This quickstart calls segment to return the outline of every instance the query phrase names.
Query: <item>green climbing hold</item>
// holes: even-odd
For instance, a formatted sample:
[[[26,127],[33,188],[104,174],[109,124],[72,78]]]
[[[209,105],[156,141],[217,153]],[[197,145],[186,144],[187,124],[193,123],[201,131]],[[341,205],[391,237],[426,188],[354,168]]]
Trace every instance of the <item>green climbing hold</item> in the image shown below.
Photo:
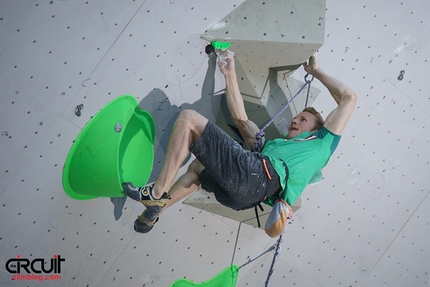
[[[235,287],[237,280],[239,272],[239,267],[234,264],[229,266],[212,278],[204,282],[196,283],[197,282],[192,282],[186,279],[180,279],[171,284],[170,287],[191,287],[195,286],[216,287],[222,286],[225,287]]]
[[[155,137],[155,125],[153,119],[149,113],[139,108],[136,99],[132,96],[126,95],[117,98],[105,106],[92,118],[82,130],[73,144],[65,161],[62,179],[64,191],[72,198],[78,200],[83,200],[101,197],[125,197],[121,186],[121,182],[131,182],[138,187],[146,184],[152,170],[154,155],[153,145]]]
[[[228,49],[231,45],[231,43],[229,42],[222,42],[215,41],[211,42],[212,46],[217,50],[224,50]]]

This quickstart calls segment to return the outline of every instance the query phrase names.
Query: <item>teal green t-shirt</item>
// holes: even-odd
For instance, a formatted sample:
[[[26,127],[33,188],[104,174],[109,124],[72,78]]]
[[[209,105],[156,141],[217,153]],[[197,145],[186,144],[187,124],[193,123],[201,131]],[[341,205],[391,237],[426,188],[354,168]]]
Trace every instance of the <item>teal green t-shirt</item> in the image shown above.
[[[323,127],[321,130],[314,132],[305,132],[294,138],[288,140],[280,138],[272,140],[266,142],[261,153],[269,157],[270,162],[280,178],[280,184],[282,188],[282,198],[291,206],[300,196],[313,177],[326,165],[337,146],[342,136],[331,133],[327,128]],[[275,194],[263,202],[272,206],[279,197],[279,194]],[[289,173],[288,181],[286,178],[286,173],[284,161],[288,167]]]

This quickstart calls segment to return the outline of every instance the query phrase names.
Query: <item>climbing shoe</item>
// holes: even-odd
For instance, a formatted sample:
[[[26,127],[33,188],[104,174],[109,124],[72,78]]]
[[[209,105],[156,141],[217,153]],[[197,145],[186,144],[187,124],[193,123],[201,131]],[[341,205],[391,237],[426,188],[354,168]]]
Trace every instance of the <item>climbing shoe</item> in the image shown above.
[[[159,199],[155,199],[152,193],[153,188],[155,183],[148,184],[142,187],[135,187],[131,182],[126,182],[121,184],[126,195],[134,200],[142,203],[145,207],[151,211],[156,214],[160,213],[162,209],[166,204],[166,200],[171,199],[171,198],[167,193],[163,193],[162,197]]]
[[[154,213],[148,209],[145,209],[143,213],[135,220],[134,225],[134,229],[136,232],[143,233],[147,233],[153,228],[154,224],[158,221],[159,217],[158,214]]]

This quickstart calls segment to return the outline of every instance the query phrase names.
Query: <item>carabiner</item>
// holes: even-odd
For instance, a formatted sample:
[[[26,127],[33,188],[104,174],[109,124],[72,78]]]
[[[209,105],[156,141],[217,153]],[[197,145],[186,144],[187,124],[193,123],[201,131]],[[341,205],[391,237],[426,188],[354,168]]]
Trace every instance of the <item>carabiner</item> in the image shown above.
[[[307,77],[309,76],[309,73],[307,73],[304,78],[305,82],[307,83],[311,83],[313,81],[314,77],[313,74],[311,79],[310,81],[306,79],[308,78]]]

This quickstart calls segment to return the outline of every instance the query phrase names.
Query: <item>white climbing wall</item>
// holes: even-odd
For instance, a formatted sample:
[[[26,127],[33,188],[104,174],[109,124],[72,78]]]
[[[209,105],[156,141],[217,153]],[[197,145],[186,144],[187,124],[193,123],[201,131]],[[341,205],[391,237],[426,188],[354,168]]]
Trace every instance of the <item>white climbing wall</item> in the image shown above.
[[[87,121],[105,104],[123,94],[131,94],[152,114],[157,125],[153,179],[159,171],[172,125],[180,110],[187,108],[198,110],[214,121],[217,115],[224,82],[212,58],[203,53],[206,42],[199,37],[239,6],[244,1],[150,0],[43,0],[14,1],[2,0],[0,7],[0,286],[168,286],[176,279],[185,277],[197,281],[207,280],[230,264],[235,249],[234,264],[242,265],[276,243],[259,229],[242,224],[235,248],[238,222],[179,203],[164,213],[152,231],[145,235],[134,233],[133,222],[143,209],[142,205],[129,200],[105,198],[87,201],[75,201],[66,196],[61,185],[62,166],[73,141]],[[318,53],[324,70],[348,84],[360,96],[357,108],[330,163],[325,169],[323,183],[305,189],[299,209],[282,244],[282,252],[276,263],[270,286],[330,287],[335,286],[428,286],[430,279],[430,181],[428,176],[430,169],[430,84],[428,80],[430,40],[429,2],[425,0],[406,1],[402,0],[327,0],[324,44]],[[6,268],[6,262],[19,256],[30,261],[43,258],[48,264],[55,254],[65,259],[57,278],[39,281],[36,273],[30,280],[14,280]],[[263,286],[273,257],[269,253],[241,269],[237,286]],[[313,105],[326,116],[336,106],[328,93],[318,82],[313,83],[321,92]],[[305,75],[300,67],[293,77],[301,81]],[[75,116],[75,107],[82,104],[81,117]],[[403,70],[403,80],[397,79]]]

